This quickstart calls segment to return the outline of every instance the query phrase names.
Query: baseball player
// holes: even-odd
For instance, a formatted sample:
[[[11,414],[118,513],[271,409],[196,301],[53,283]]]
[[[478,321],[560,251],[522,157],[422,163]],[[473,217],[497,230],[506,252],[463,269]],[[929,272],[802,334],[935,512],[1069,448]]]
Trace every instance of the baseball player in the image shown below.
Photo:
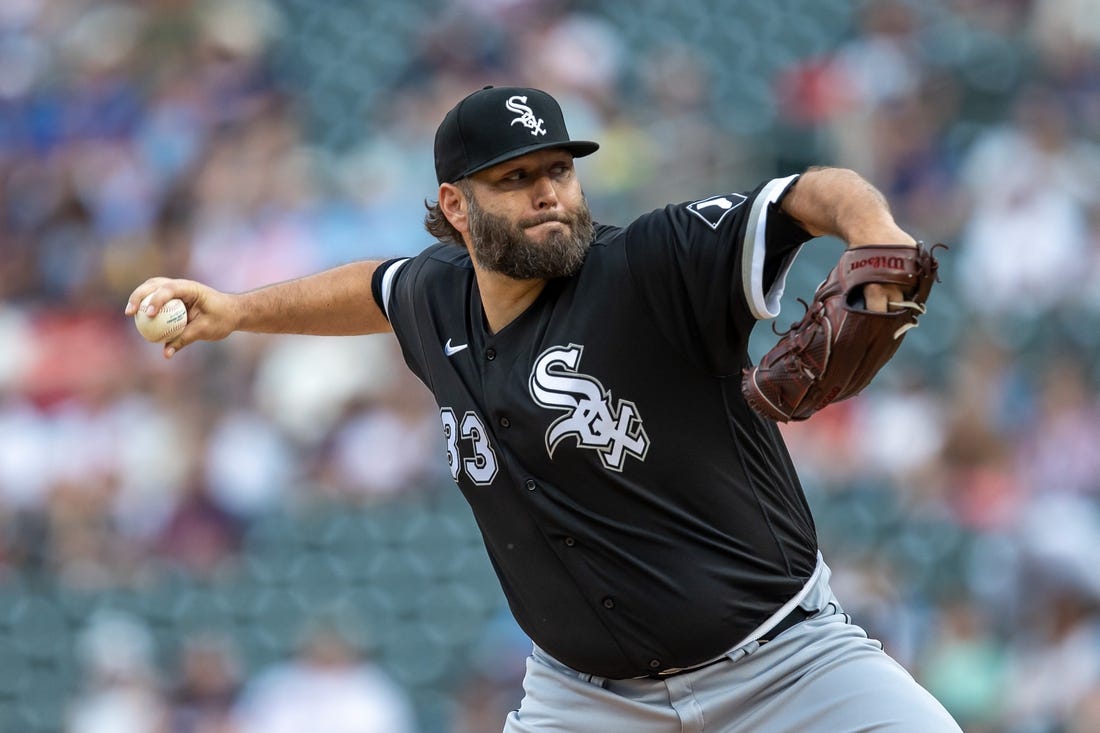
[[[917,244],[896,225],[881,195],[850,170],[818,169],[769,181],[744,192],[721,192],[644,214],[623,227],[592,222],[573,159],[594,153],[597,143],[570,139],[558,102],[536,88],[486,87],[462,99],[444,118],[434,139],[439,200],[430,204],[425,226],[440,241],[413,258],[359,262],[242,294],[227,294],[189,280],[152,278],[135,289],[125,309],[131,315],[150,293],[152,311],[176,296],[188,305],[190,321],[181,336],[163,346],[167,357],[194,341],[222,339],[234,331],[316,334],[395,333],[407,364],[436,398],[450,473],[470,504],[512,612],[535,646],[527,662],[524,699],[503,725],[506,733],[718,733],[886,731],[920,733],[960,730],[946,711],[846,615],[832,592],[809,509],[777,426],[748,407],[740,389],[750,331],[758,320],[776,317],[787,271],[801,246],[814,236],[835,235],[855,247],[868,243]],[[905,295],[897,285],[868,285],[864,291],[868,310],[885,311]]]

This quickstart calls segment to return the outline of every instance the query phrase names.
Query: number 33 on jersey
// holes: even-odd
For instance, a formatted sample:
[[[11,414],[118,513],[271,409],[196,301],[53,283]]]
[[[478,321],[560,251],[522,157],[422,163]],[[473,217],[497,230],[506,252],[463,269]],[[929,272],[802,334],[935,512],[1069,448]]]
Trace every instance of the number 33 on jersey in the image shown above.
[[[443,407],[440,411],[444,437],[446,442],[446,456],[452,479],[458,480],[461,472],[465,472],[473,483],[482,486],[491,484],[498,472],[497,456],[488,438],[488,434],[480,417],[473,411],[465,411],[460,423],[452,407]],[[472,456],[464,457],[459,451],[459,437],[470,440],[472,447]]]

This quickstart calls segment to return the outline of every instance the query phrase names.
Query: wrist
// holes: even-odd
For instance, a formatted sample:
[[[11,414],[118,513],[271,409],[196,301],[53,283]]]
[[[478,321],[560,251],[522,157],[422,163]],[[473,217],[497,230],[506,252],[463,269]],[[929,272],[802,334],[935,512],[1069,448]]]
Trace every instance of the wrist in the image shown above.
[[[255,316],[256,310],[254,305],[255,297],[255,291],[242,293],[224,293],[220,294],[221,305],[220,310],[222,321],[230,332],[258,332],[262,330]]]
[[[869,245],[902,245],[917,246],[917,240],[896,225],[869,227],[848,233],[845,239],[849,248],[854,248]]]

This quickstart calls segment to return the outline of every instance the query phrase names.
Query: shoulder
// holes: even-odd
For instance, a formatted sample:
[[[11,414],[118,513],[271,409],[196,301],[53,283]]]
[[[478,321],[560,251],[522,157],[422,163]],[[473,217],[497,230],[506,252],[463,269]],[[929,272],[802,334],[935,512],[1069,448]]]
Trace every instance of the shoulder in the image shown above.
[[[468,252],[463,246],[449,243],[437,243],[428,247],[414,257],[410,258],[409,264],[417,271],[424,271],[432,273],[457,275],[473,273],[473,266]]]
[[[472,271],[472,264],[468,251],[461,245],[449,243],[436,243],[423,251],[418,257],[423,259],[443,268],[452,268]]]
[[[636,255],[639,250],[662,249],[687,236],[692,230],[688,209],[684,203],[671,203],[640,214],[621,226],[602,226],[597,229],[596,245],[603,245],[609,249]]]
[[[462,246],[445,243],[437,243],[428,247],[415,256],[394,258],[383,263],[375,270],[372,283],[372,295],[392,324],[400,313],[412,313],[415,309],[415,303],[422,300],[427,296],[442,297],[446,294],[462,291],[475,276],[468,252]]]
[[[385,263],[389,278],[407,283],[429,280],[472,278],[474,270],[467,250],[463,246],[447,243],[437,243],[428,247],[415,256],[391,260]]]
[[[595,224],[596,230],[592,248],[608,248],[613,249],[624,244],[641,233],[668,228],[672,226],[676,216],[677,205],[671,204],[643,213],[622,225]]]
[[[598,223],[594,221],[595,233],[589,253],[596,252],[603,252],[609,248],[613,247],[619,242],[624,231],[622,227]]]

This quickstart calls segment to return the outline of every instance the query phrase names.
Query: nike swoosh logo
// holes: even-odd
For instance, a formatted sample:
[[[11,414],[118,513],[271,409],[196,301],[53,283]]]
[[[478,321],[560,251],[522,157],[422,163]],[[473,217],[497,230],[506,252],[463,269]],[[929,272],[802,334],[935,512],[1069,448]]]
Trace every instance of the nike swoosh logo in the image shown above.
[[[449,357],[468,348],[468,344],[464,344],[452,346],[450,338],[448,340],[444,347],[445,354]]]

